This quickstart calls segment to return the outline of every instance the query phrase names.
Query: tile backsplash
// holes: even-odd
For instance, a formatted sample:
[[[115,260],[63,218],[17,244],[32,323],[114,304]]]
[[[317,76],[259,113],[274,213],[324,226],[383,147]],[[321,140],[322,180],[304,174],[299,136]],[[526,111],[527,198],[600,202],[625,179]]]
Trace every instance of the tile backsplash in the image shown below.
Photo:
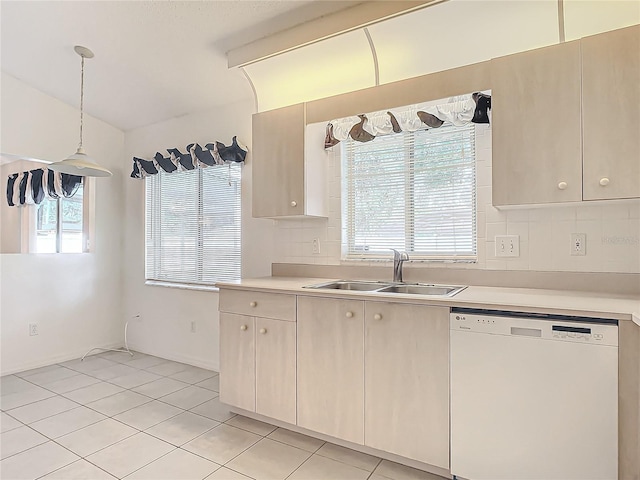
[[[476,125],[477,186],[477,235],[478,261],[471,264],[449,263],[450,267],[495,270],[513,270],[640,273],[640,200],[628,200],[593,202],[525,208],[495,209],[491,203],[491,128],[487,125]],[[328,218],[315,218],[275,221],[275,263],[321,264],[336,265],[355,262],[341,262],[341,186],[339,153],[331,152],[327,154],[328,170],[327,180],[328,204]],[[519,235],[520,257],[495,257],[495,235]],[[586,234],[586,255],[573,257],[570,253],[572,232]],[[313,253],[313,239],[319,239],[320,253]],[[356,262],[362,264],[380,265],[379,262]],[[437,263],[437,267],[442,268],[448,264]],[[424,262],[426,269],[431,265]]]

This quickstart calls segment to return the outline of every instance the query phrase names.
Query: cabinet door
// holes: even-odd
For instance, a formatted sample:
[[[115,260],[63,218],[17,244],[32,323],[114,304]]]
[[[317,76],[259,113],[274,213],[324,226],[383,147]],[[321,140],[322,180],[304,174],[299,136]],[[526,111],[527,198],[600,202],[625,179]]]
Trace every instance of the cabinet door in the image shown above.
[[[296,323],[287,321],[261,318],[256,318],[256,412],[263,415],[293,424],[296,424]]]
[[[255,411],[255,339],[254,318],[246,316],[224,313],[220,313],[220,401],[250,411]]]
[[[449,308],[371,302],[365,302],[365,445],[447,469],[449,465]]]
[[[359,444],[364,444],[364,351],[363,347],[364,323],[364,306],[362,301],[330,299],[298,296],[298,324],[297,347],[298,351],[297,396],[298,425],[305,428]]]
[[[253,115],[253,133],[251,158],[253,186],[252,212],[254,217],[273,217],[299,215],[304,214],[304,104],[299,104]]]
[[[493,183],[493,205],[535,204],[559,202],[581,201],[582,197],[580,43],[575,41],[491,60],[492,95]]]
[[[582,39],[583,99],[583,134],[584,200],[640,197],[640,26],[634,26]]]

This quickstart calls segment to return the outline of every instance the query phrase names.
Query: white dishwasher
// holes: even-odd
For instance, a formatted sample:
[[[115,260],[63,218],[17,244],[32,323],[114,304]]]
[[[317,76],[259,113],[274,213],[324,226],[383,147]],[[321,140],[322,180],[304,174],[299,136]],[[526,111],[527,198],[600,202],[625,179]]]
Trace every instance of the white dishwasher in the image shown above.
[[[586,318],[454,308],[450,316],[451,454],[451,473],[458,478],[474,480],[561,480],[616,479],[618,470],[618,326],[615,320]]]

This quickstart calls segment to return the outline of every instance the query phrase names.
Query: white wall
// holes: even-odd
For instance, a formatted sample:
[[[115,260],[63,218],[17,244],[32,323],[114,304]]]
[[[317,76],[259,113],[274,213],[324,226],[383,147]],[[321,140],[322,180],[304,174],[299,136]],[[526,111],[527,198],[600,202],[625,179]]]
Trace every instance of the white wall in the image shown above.
[[[146,285],[144,275],[144,180],[124,178],[125,203],[125,222],[124,285],[125,317],[132,319],[129,328],[129,342],[132,347],[144,352],[208,368],[218,369],[218,292],[198,291]],[[209,111],[192,114],[131,131],[126,133],[124,167],[130,173],[132,157],[152,158],[156,151],[164,152],[166,148],[178,147],[183,152],[187,144],[196,142],[202,145],[217,140],[228,145],[235,134],[244,145],[251,145],[251,116],[254,110],[252,102],[248,101]],[[248,277],[269,275],[273,256],[273,220],[251,219],[251,151],[242,170],[242,276]],[[196,333],[191,333],[191,321],[196,321]]]
[[[122,208],[122,155],[124,144],[123,132],[85,114],[84,142],[86,150],[114,173],[113,178],[96,180],[95,211],[95,240],[91,254],[0,254],[0,282],[1,374],[5,374],[77,357],[94,346],[118,345],[122,343],[121,264],[122,238],[121,218]],[[55,161],[64,158],[74,152],[78,144],[79,111],[2,72],[1,82],[2,152]],[[29,337],[28,323],[38,323],[40,335]],[[3,229],[14,228],[16,222],[2,216]]]
[[[437,264],[438,268],[466,268],[500,270],[613,272],[640,273],[640,200],[600,202],[595,204],[586,202],[580,204],[499,210],[491,206],[491,128],[487,125],[477,125],[476,130],[477,181],[477,214],[478,262],[474,264]],[[278,220],[275,236],[276,258],[277,263],[340,264],[341,246],[341,194],[339,154],[328,154],[329,172],[327,187],[329,194],[329,219]],[[520,258],[496,258],[494,236],[505,234],[520,235]],[[570,256],[570,233],[585,233],[587,240],[586,256]],[[313,254],[312,241],[319,237],[321,244],[320,254]],[[318,148],[322,148],[324,138],[317,138]],[[427,269],[429,264],[421,264]]]

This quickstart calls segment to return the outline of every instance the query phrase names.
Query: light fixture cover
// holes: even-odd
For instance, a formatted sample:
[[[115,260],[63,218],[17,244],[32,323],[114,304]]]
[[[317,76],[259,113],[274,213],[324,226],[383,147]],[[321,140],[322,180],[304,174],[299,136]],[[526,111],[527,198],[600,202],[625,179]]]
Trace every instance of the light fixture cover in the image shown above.
[[[85,58],[93,58],[94,54],[90,49],[82,46],[75,46],[74,50],[81,58],[81,84],[80,107],[80,141],[76,153],[59,162],[51,163],[48,168],[53,171],[68,174],[86,177],[110,177],[112,174],[109,170],[99,165],[83,151],[83,115],[84,81],[84,62]]]
[[[59,162],[54,163],[49,165],[49,169],[57,172],[79,176],[96,177],[107,177],[112,176],[112,173],[107,169],[99,165],[80,148],[76,152],[76,153]]]

